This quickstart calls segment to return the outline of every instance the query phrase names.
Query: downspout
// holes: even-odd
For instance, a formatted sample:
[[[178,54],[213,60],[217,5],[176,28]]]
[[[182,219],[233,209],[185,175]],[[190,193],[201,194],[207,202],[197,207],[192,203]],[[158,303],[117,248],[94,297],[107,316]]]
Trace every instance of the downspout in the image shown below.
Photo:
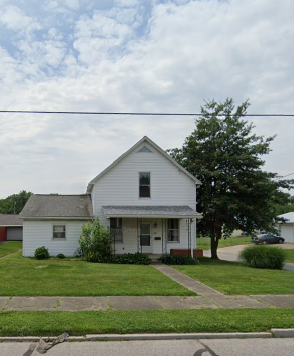
[[[139,245],[140,247],[139,240],[139,220],[137,217],[137,251],[139,254]]]
[[[191,240],[191,256],[193,259],[193,246],[192,233],[192,229],[191,225],[192,223],[192,219],[189,219],[190,230],[190,234],[191,238],[190,236]]]
[[[197,249],[197,218],[195,218],[195,249]]]
[[[162,239],[161,237],[162,243],[162,257],[164,255],[163,251],[164,251],[163,245],[164,241],[163,236],[163,218],[162,220]]]

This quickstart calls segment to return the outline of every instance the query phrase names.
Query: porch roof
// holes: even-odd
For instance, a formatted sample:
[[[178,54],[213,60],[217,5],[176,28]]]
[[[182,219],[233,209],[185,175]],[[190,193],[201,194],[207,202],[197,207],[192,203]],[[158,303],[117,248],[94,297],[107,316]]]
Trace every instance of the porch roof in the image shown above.
[[[104,215],[108,218],[116,217],[145,218],[201,218],[201,214],[198,213],[194,210],[188,206],[104,206],[102,207]]]

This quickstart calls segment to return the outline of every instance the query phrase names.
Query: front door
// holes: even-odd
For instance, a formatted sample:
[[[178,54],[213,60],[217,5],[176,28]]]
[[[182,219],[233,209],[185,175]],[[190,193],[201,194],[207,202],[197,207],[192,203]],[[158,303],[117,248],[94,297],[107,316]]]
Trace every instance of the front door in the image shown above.
[[[150,223],[141,223],[140,226],[140,252],[145,253],[152,253],[151,238],[151,227]]]

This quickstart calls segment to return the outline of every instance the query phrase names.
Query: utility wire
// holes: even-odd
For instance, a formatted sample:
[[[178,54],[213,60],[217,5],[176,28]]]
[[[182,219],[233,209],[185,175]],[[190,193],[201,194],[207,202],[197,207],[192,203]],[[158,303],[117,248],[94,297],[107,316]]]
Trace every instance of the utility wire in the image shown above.
[[[287,177],[294,174],[294,173],[292,173],[282,176],[278,176],[277,179],[279,179]]]
[[[98,112],[76,111],[38,111],[16,110],[0,110],[0,113],[8,113],[31,114],[61,114],[84,115],[118,115],[141,116],[204,116],[200,113],[162,113],[140,112]],[[294,114],[244,114],[243,117],[294,117]],[[225,114],[220,114],[216,116],[224,117],[228,115]],[[209,113],[208,113],[208,115],[214,115]]]

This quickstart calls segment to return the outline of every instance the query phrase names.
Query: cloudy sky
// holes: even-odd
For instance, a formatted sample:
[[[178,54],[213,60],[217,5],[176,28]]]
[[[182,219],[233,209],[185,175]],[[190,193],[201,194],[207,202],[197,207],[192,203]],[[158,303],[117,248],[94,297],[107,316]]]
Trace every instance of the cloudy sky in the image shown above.
[[[198,112],[205,99],[214,99],[220,102],[231,96],[237,105],[250,99],[249,113],[268,114],[294,114],[294,0],[104,0],[0,0],[0,110],[87,111],[134,112]],[[194,117],[150,117],[59,115],[36,115],[0,113],[0,199],[23,190],[39,193],[57,192],[63,194],[84,193],[88,182],[146,134],[163,149],[179,147],[195,127]],[[294,173],[294,118],[270,118],[253,118],[257,134],[268,136],[277,134],[271,153],[266,160],[266,169],[284,175]]]

